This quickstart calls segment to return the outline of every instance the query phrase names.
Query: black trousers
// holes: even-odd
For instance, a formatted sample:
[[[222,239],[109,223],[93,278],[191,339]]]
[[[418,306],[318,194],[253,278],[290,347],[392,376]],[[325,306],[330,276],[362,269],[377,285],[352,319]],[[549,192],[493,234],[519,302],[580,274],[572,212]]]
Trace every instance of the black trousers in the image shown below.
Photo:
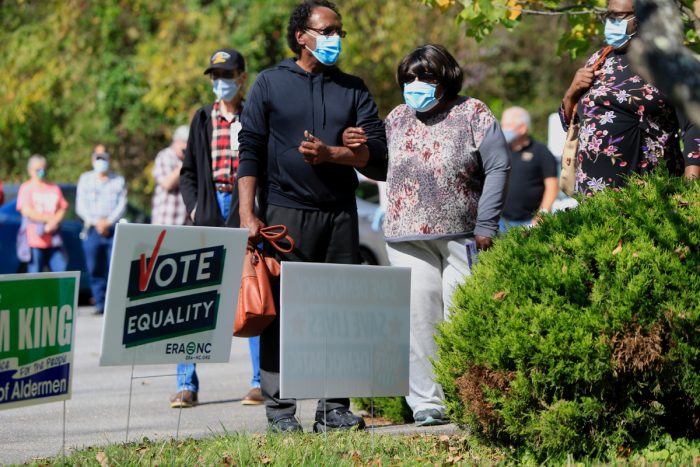
[[[268,205],[265,214],[266,225],[282,224],[287,226],[290,235],[295,241],[296,249],[286,255],[268,247],[268,251],[273,252],[279,261],[294,261],[345,264],[359,264],[359,240],[357,212],[356,207],[331,211],[304,210]],[[266,412],[269,422],[293,416],[296,412],[296,399],[280,399],[280,342],[279,315],[281,308],[279,304],[279,284],[275,284],[274,289],[278,316],[265,330],[261,336],[260,347],[261,388],[265,399]],[[317,413],[342,407],[349,408],[349,398],[318,400]]]

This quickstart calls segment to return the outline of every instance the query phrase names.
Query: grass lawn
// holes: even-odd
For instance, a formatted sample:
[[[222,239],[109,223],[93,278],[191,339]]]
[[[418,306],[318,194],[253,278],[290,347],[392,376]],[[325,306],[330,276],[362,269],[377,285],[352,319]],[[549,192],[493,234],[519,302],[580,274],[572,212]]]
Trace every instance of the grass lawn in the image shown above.
[[[29,464],[37,466],[120,466],[153,465],[218,466],[302,465],[313,466],[398,466],[499,464],[514,465],[538,465],[527,452],[519,452],[513,449],[497,449],[484,446],[474,438],[463,434],[453,435],[379,435],[367,431],[346,433],[277,435],[249,434],[237,434],[199,439],[156,441],[145,439],[139,443],[117,444],[80,450],[65,458],[38,459]],[[639,452],[619,451],[609,459],[578,459],[568,458],[548,460],[545,464],[564,465],[700,465],[700,441],[675,440],[667,437]]]

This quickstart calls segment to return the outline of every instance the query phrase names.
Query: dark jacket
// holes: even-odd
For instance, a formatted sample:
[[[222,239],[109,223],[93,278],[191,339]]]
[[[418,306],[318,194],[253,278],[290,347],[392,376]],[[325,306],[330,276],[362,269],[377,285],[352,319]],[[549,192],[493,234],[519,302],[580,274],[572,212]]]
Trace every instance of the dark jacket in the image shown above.
[[[262,179],[269,204],[300,209],[334,209],[354,206],[357,178],[353,167],[331,163],[312,165],[305,162],[298,150],[306,129],[329,146],[342,146],[342,133],[347,127],[360,126],[366,131],[370,156],[367,168],[386,166],[387,161],[385,132],[372,96],[360,78],[344,73],[335,67],[328,68],[323,74],[311,74],[299,67],[292,58],[260,73],[250,90],[242,116],[242,129],[239,135],[240,163],[237,177],[254,176]]]
[[[211,116],[213,105],[198,109],[191,123],[187,146],[183,163],[180,174],[180,191],[184,201],[188,215],[196,208],[194,224],[202,226],[219,226],[236,227],[240,225],[238,209],[238,194],[237,187],[235,183],[229,217],[225,222],[221,217],[212,176],[211,142],[213,131]]]

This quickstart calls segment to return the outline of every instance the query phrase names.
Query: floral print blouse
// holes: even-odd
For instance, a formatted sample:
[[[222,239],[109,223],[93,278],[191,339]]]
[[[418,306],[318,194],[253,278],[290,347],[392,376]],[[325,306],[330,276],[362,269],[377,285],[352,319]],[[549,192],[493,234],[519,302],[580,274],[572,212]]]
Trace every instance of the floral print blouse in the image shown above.
[[[600,68],[602,73],[579,101],[577,115],[581,124],[579,135],[578,164],[576,175],[576,191],[589,196],[607,187],[619,187],[625,183],[624,177],[634,173],[645,173],[657,167],[664,160],[670,172],[681,174],[685,165],[700,165],[700,130],[681,115],[677,115],[676,110],[658,89],[642,80],[631,68],[627,55],[623,52],[613,51]],[[568,129],[569,121],[563,113],[563,104],[559,111],[564,129]],[[590,57],[586,65],[590,68],[603,51],[598,51]],[[679,143],[681,136],[684,141],[684,150],[682,155]]]
[[[385,122],[389,156],[386,191],[388,203],[384,226],[385,236],[388,242],[456,238],[478,235],[492,237],[496,234],[500,215],[504,202],[510,167],[510,159],[504,138],[497,120],[485,104],[477,99],[459,97],[456,103],[443,111],[421,119],[417,117],[416,112],[406,105],[400,105],[392,111]]]

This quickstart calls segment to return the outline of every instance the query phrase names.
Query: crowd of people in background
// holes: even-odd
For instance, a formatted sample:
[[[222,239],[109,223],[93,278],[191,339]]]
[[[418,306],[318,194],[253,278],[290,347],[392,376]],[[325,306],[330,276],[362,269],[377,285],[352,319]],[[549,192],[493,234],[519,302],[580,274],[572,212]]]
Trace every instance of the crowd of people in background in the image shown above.
[[[282,261],[359,264],[358,220],[355,199],[357,172],[387,184],[383,228],[390,264],[411,268],[410,374],[408,403],[418,425],[435,425],[447,422],[442,390],[435,380],[430,359],[436,358],[435,327],[448,317],[454,288],[471,274],[469,251],[490,249],[499,232],[522,226],[534,227],[551,209],[559,193],[556,160],[546,146],[532,138],[529,111],[519,107],[505,109],[499,121],[484,102],[462,95],[463,69],[446,48],[428,43],[409,52],[397,66],[396,81],[405,100],[382,121],[369,89],[360,78],[344,73],[336,65],[345,33],[340,12],[327,0],[308,0],[291,11],[286,40],[294,56],[260,72],[244,100],[247,77],[244,57],[233,48],[222,48],[211,54],[205,73],[211,80],[214,102],[198,109],[189,125],[176,128],[170,145],[157,154],[152,174],[155,181],[152,209],[153,224],[234,227],[247,228],[252,245],[260,242],[259,228],[284,223],[297,244],[292,253],[269,252]],[[700,176],[700,131],[651,84],[643,81],[630,66],[626,53],[637,31],[633,0],[609,0],[605,17],[605,39],[612,51],[597,72],[590,68],[603,51],[596,51],[574,77],[558,109],[564,130],[576,119],[580,124],[575,191],[585,196],[624,186],[630,174],[647,172],[661,165],[690,179]],[[100,143],[92,149],[92,170],[81,174],[77,187],[76,211],[85,224],[81,236],[97,315],[103,313],[115,227],[125,211],[127,192],[125,178],[110,170],[110,155]],[[36,154],[27,161],[28,180],[19,189],[17,208],[23,216],[18,253],[32,272],[66,270],[67,260],[59,231],[68,206],[59,186],[48,181],[47,160]],[[259,337],[249,339],[253,378],[242,404],[265,404],[270,429],[279,432],[301,431],[294,400],[279,397],[279,320],[275,320]],[[313,431],[363,429],[364,420],[351,412],[347,397],[318,401]],[[170,401],[173,408],[194,407],[198,402],[199,383],[194,363],[177,367],[177,391]]]

